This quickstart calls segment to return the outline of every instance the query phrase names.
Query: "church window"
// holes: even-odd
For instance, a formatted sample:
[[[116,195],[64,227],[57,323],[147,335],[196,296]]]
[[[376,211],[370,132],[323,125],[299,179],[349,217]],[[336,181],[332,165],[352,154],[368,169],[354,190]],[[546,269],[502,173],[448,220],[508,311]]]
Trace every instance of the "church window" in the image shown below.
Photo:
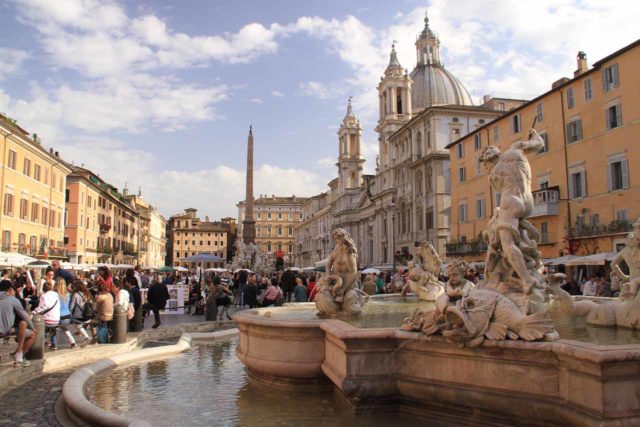
[[[416,192],[419,196],[420,195],[423,193],[423,179],[422,172],[420,171],[418,171],[416,175]]]
[[[387,112],[387,96],[386,92],[383,92],[383,99],[384,113],[386,116]]]
[[[399,114],[403,114],[402,107],[402,96],[403,95],[399,94],[397,96],[397,113]],[[399,87],[398,90],[401,90]]]
[[[417,132],[416,137],[416,145],[417,151],[416,153],[419,158],[422,154],[422,137],[421,132]]]

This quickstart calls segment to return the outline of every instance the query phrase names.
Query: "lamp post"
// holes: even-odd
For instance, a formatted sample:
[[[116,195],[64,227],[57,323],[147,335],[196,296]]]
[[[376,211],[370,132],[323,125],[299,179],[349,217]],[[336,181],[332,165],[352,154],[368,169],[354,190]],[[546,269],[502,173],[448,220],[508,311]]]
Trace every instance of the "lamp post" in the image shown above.
[[[395,203],[392,202],[391,206],[392,210],[392,231],[391,236],[392,256],[393,270],[395,274],[396,266],[395,245]]]

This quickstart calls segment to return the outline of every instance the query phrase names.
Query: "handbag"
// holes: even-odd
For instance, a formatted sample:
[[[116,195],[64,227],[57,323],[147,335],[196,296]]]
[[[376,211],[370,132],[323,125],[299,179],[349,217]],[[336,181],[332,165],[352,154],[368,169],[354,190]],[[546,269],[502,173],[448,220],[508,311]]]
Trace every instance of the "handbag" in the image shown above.
[[[127,312],[127,316],[128,320],[129,320],[133,319],[135,312],[134,314],[134,309],[132,304],[129,304],[128,307]]]
[[[109,342],[109,330],[106,323],[100,323],[97,328],[96,336],[98,343],[104,344]]]

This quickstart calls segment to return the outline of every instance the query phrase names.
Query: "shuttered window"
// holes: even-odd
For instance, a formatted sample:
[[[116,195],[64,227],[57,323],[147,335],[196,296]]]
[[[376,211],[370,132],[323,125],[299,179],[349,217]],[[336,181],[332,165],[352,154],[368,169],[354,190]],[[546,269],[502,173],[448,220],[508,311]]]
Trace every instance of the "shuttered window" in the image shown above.
[[[618,66],[616,63],[605,68],[602,73],[602,77],[603,91],[607,92],[619,86]]]
[[[616,104],[605,109],[605,116],[606,128],[609,129],[615,128],[621,126],[622,122],[621,115],[621,108],[619,104]]]
[[[581,120],[579,119],[571,122],[566,125],[567,143],[572,143],[583,139],[582,130]]]
[[[569,185],[569,192],[570,198],[580,198],[586,196],[586,173],[584,170],[576,172],[570,174]]]
[[[629,188],[629,184],[628,163],[626,159],[610,159],[607,168],[608,186],[608,190],[611,191],[619,190]]]
[[[573,88],[567,88],[566,92],[567,102],[567,108],[569,108],[570,109],[575,107],[575,100],[574,95]]]

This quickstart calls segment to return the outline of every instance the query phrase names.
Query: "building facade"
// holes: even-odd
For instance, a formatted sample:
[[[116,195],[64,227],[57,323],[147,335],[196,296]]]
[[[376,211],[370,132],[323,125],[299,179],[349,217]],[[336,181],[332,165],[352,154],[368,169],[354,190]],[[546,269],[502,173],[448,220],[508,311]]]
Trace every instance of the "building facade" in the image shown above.
[[[2,200],[2,211],[0,217],[0,229],[2,233],[2,252],[18,252],[36,257],[66,259],[64,244],[64,226],[63,219],[65,207],[65,187],[67,177],[71,170],[52,149],[47,151],[42,147],[37,135],[31,136],[10,118],[0,114],[0,133],[2,148],[2,169],[0,177],[0,200]]]
[[[300,266],[313,266],[317,263],[327,258],[333,248],[329,246],[330,242],[329,236],[333,226],[333,217],[331,214],[331,206],[329,202],[329,193],[322,193],[306,200],[302,205],[303,220],[294,227],[294,246],[296,249],[295,265]]]
[[[210,221],[207,216],[203,222],[197,215],[197,209],[188,208],[183,213],[171,216],[167,222],[167,258],[166,265],[171,266],[189,266],[189,262],[182,262],[181,259],[198,254],[205,253],[217,256],[221,259],[217,262],[205,263],[202,267],[224,267],[227,263],[227,251],[229,228],[228,223],[217,221]]]
[[[503,111],[494,109],[495,99],[480,106],[474,106],[466,89],[443,65],[440,56],[440,41],[429,26],[429,20],[425,17],[425,27],[416,40],[416,65],[410,74],[404,70],[392,46],[389,63],[377,88],[379,99],[379,118],[376,129],[379,143],[375,175],[362,175],[361,128],[349,102],[346,115],[339,130],[338,178],[329,183],[330,189],[326,197],[332,228],[341,227],[347,229],[357,244],[361,266],[375,266],[390,267],[397,263],[403,264],[412,257],[416,242],[431,240],[442,254],[449,238],[451,197],[450,159],[446,145],[502,115]],[[302,236],[295,238],[299,244],[315,247],[326,238],[332,248],[330,229],[322,236],[314,236],[315,244],[309,243],[310,238]],[[297,229],[307,234],[317,220],[313,217],[305,217],[305,223]],[[520,101],[502,100],[502,104],[519,105]],[[301,263],[307,267],[311,257],[301,257]]]
[[[72,172],[68,175],[66,190],[65,240],[65,246],[71,262],[85,264],[106,263],[135,265],[139,259],[140,215],[136,208],[126,196],[126,188],[122,193],[114,186],[106,182],[86,168],[68,165]]]
[[[483,261],[486,247],[480,236],[499,202],[500,194],[494,194],[489,186],[486,172],[479,168],[477,157],[485,146],[494,145],[504,151],[515,141],[526,139],[532,124],[545,142],[545,148],[538,153],[529,154],[534,205],[530,220],[540,232],[542,258],[553,258],[568,254],[582,255],[620,250],[633,222],[640,214],[640,179],[632,174],[634,166],[640,162],[640,147],[636,144],[640,134],[640,81],[635,74],[640,61],[640,40],[587,67],[586,54],[580,52],[577,59],[578,65],[572,79],[564,78],[554,83],[549,91],[449,145],[453,185],[451,240],[447,246],[447,256],[462,256],[471,261]]]
[[[307,198],[292,196],[274,196],[260,195],[260,197],[254,200],[253,209],[253,218],[255,222],[255,229],[256,233],[255,242],[261,249],[263,254],[273,254],[276,259],[281,258],[280,262],[287,266],[293,264],[295,256],[294,237],[294,228],[303,220],[302,206],[307,200]],[[238,212],[238,238],[242,239],[244,217],[245,213],[245,200],[237,204]]]
[[[138,263],[144,266],[153,267],[159,267],[164,265],[166,257],[166,227],[167,221],[159,211],[142,197],[141,191],[136,195],[129,195],[125,188],[125,196],[139,213],[140,229],[138,246],[139,248]]]

